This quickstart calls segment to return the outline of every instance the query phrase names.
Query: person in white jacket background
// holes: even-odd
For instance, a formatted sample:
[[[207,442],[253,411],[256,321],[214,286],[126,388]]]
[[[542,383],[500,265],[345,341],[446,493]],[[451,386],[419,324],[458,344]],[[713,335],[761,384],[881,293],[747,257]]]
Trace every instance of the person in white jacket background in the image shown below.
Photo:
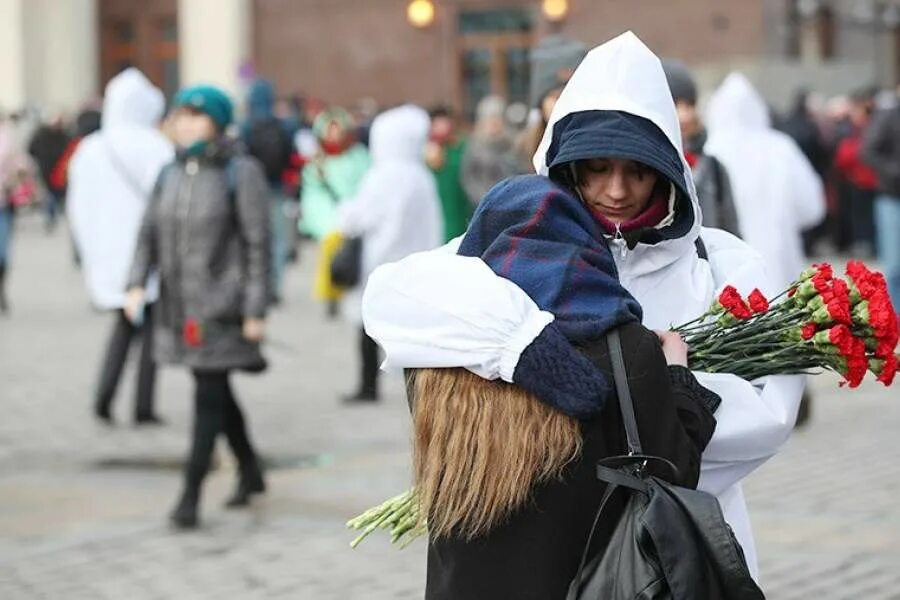
[[[159,295],[155,283],[148,290],[142,325],[128,320],[123,312],[127,279],[141,222],[152,191],[163,166],[172,161],[175,149],[157,127],[165,108],[164,95],[138,70],[130,67],[112,79],[107,86],[104,99],[101,129],[85,138],[79,145],[69,165],[67,211],[90,298],[96,308],[114,311],[114,327],[105,351],[95,397],[95,416],[108,423],[112,422],[111,408],[116,389],[133,339],[140,333],[142,344],[136,391],[135,419],[138,424],[153,424],[161,422],[154,411],[154,394],[156,371],[152,358],[152,312],[149,307]]]
[[[824,219],[826,208],[822,181],[796,143],[789,136],[772,128],[768,109],[763,99],[744,75],[733,73],[727,77],[710,99],[707,109],[707,124],[709,135],[704,151],[720,160],[730,176],[742,239],[763,255],[778,290],[786,289],[806,266],[802,238],[802,232],[819,224]]]
[[[360,312],[361,291],[371,273],[380,265],[398,260],[413,253],[438,247],[443,242],[443,223],[439,198],[433,176],[425,164],[424,151],[430,126],[429,116],[421,107],[405,105],[384,112],[373,121],[370,134],[370,148],[371,166],[365,175],[355,196],[339,208],[337,229],[345,239],[361,238],[361,271],[359,288],[347,296],[344,314],[360,325],[359,345],[361,365],[360,386],[354,394],[344,399],[349,402],[369,402],[378,400],[378,347],[362,327]]]
[[[702,315],[724,285],[733,285],[746,295],[755,287],[770,295],[776,291],[761,255],[727,232],[701,227],[701,216],[689,166],[683,157],[678,118],[660,61],[635,35],[629,32],[589,52],[561,94],[533,161],[538,174],[548,175],[556,157],[555,126],[571,116],[592,111],[618,111],[640,117],[659,129],[678,154],[687,194],[671,194],[668,214],[656,225],[628,231],[615,208],[594,207],[614,225],[608,238],[622,284],[643,306],[645,327],[664,330]],[[539,310],[521,289],[484,268],[478,259],[455,255],[458,240],[436,251],[418,254],[378,269],[370,276],[363,300],[363,314],[367,331],[386,351],[385,368],[464,367],[483,377],[512,382],[518,359],[554,316]],[[699,383],[723,398],[716,414],[717,428],[703,456],[699,488],[717,496],[726,517],[743,548],[752,574],[757,575],[756,551],[740,481],[776,453],[791,434],[805,380],[798,376],[773,376],[750,382],[732,375],[695,373]],[[629,158],[627,140],[623,145],[623,158]]]

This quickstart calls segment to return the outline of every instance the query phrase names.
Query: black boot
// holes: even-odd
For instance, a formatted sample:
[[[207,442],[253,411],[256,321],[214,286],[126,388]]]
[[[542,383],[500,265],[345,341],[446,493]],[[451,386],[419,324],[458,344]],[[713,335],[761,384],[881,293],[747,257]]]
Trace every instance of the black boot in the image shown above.
[[[173,526],[177,529],[184,530],[196,528],[199,524],[198,515],[198,506],[200,493],[200,485],[188,483],[186,486],[178,503],[170,516],[170,520]]]
[[[111,403],[102,399],[98,399],[94,407],[95,416],[105,425],[112,426],[115,424],[111,413]]]
[[[261,467],[255,458],[245,466],[240,467],[240,473],[238,483],[234,493],[227,501],[225,506],[229,508],[236,508],[249,506],[251,495],[265,493],[266,487]]]
[[[7,314],[9,311],[9,307],[8,300],[6,294],[5,288],[6,266],[5,264],[0,264],[0,314]]]

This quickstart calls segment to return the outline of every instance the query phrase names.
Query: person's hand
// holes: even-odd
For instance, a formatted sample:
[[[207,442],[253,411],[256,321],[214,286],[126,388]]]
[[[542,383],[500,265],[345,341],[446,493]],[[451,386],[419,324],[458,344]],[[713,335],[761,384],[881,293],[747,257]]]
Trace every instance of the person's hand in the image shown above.
[[[250,342],[257,343],[261,342],[265,336],[265,320],[258,318],[245,318],[243,322],[242,333],[244,339]]]
[[[667,364],[671,366],[680,366],[687,367],[688,359],[688,346],[678,333],[670,331],[656,331],[662,345]]]
[[[136,287],[128,290],[125,297],[123,311],[127,319],[132,322],[137,321],[143,308],[145,299],[145,292],[144,288]]]
[[[440,144],[430,141],[426,144],[425,151],[425,159],[426,163],[432,170],[440,170],[444,165],[445,160],[444,151]]]

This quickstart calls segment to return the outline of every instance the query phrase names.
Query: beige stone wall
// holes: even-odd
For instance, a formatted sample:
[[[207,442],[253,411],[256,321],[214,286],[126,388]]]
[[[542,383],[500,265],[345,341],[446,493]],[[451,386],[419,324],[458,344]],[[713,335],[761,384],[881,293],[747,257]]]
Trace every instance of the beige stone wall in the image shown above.
[[[0,0],[0,111],[8,111],[20,108],[26,102],[24,49],[24,21],[23,0]]]
[[[242,92],[238,75],[239,67],[250,58],[250,36],[251,8],[249,0],[179,0],[178,9],[179,37],[180,50],[179,55],[181,84],[211,83],[219,86],[238,98]]]

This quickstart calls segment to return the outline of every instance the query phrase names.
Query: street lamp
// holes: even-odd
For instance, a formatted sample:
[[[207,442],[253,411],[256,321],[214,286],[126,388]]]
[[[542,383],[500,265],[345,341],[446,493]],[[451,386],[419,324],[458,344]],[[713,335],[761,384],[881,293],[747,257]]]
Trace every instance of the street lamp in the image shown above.
[[[435,7],[432,0],[411,0],[408,5],[407,10],[407,17],[409,22],[416,28],[426,28],[433,24],[435,17]]]
[[[552,22],[560,22],[567,16],[569,8],[568,4],[568,0],[543,0],[542,7],[542,12],[547,19]]]

